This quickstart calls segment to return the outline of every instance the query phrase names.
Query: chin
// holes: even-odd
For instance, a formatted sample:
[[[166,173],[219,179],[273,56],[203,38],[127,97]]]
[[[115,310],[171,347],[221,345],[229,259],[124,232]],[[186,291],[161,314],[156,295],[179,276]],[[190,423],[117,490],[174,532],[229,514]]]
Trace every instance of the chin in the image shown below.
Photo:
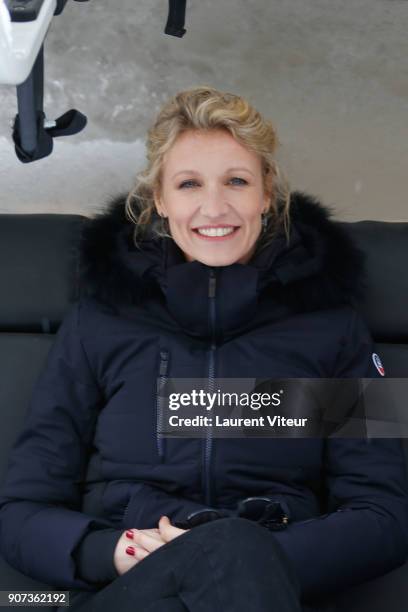
[[[213,257],[207,257],[201,256],[203,257],[197,257],[197,260],[204,264],[208,266],[218,267],[231,265],[238,262],[237,261],[240,257],[229,256],[219,257],[221,256]]]

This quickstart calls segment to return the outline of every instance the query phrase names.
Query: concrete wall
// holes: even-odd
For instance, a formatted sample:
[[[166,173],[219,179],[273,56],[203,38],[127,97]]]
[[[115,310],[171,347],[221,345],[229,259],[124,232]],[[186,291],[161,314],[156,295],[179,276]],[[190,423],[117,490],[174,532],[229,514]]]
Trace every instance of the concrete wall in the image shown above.
[[[74,106],[86,114],[90,122],[83,134],[55,141],[54,153],[49,158],[27,165],[17,161],[10,135],[10,124],[16,112],[15,88],[0,86],[0,212],[91,212],[104,204],[106,195],[129,189],[136,171],[144,165],[144,136],[150,121],[168,96],[182,89],[203,83],[244,95],[276,124],[282,145],[279,158],[294,188],[308,191],[335,207],[338,219],[408,220],[407,184],[408,166],[408,0],[226,0],[188,0],[186,35],[181,40],[164,34],[167,12],[167,0],[93,0],[85,4],[69,1],[63,14],[53,20],[46,42],[46,84],[45,107],[48,118],[54,118]]]

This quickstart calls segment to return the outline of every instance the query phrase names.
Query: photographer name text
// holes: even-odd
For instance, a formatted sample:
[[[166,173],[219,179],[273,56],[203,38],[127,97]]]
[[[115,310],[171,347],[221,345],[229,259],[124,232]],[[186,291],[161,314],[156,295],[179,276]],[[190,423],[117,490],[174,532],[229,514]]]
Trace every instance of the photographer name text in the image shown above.
[[[180,417],[176,415],[169,416],[169,425],[172,427],[257,427],[265,427],[265,425],[272,427],[305,427],[309,418],[289,418],[277,415],[271,416],[267,415],[266,418],[262,416],[256,417],[245,417],[221,418],[220,416],[210,417],[201,415],[189,418]]]

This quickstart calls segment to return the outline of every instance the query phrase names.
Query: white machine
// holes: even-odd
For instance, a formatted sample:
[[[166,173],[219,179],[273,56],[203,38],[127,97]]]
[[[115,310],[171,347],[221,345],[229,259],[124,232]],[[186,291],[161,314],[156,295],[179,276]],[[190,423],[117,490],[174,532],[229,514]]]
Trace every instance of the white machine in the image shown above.
[[[25,164],[48,156],[52,151],[54,137],[72,135],[77,133],[85,127],[87,122],[86,116],[73,108],[54,121],[47,121],[43,109],[44,73],[44,41],[53,17],[61,14],[68,0],[0,0],[0,84],[15,85],[17,90],[18,113],[13,124],[13,137],[17,157]],[[186,5],[186,0],[169,0],[169,13],[164,33],[181,38],[187,32],[184,28]],[[88,0],[74,0],[78,2],[85,2]]]
[[[27,20],[22,21],[12,20],[7,4],[3,0],[0,1],[0,84],[19,85],[25,81],[29,75],[40,50],[57,7],[57,0],[45,0],[38,2],[31,12],[26,16]],[[31,3],[20,3],[14,5],[14,15],[15,19],[21,14],[21,19],[24,19],[26,6]],[[22,10],[18,8],[22,5]]]

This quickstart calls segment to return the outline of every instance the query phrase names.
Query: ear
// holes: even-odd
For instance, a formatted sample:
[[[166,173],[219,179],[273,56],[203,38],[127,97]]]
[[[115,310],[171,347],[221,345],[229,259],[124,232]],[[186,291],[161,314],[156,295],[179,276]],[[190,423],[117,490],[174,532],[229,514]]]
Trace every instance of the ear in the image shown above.
[[[165,211],[165,207],[164,207],[162,199],[158,193],[159,192],[153,192],[153,197],[157,213],[161,216],[166,217],[167,215]]]
[[[263,198],[263,206],[262,211],[263,213],[267,213],[270,209],[272,204],[271,203],[271,194],[267,192],[265,192]]]
[[[264,190],[263,201],[263,208],[262,212],[268,212],[270,209],[272,205],[273,189],[273,185],[272,183],[273,179],[271,175],[271,171],[270,170],[266,178]]]

